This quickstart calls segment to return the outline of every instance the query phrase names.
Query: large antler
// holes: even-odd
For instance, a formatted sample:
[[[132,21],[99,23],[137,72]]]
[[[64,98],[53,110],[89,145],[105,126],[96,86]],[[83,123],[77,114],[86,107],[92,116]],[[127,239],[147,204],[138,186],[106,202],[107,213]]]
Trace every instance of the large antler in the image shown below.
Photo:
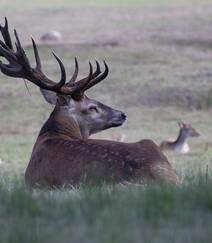
[[[107,65],[105,61],[104,62],[105,69],[103,73],[101,73],[100,66],[97,60],[96,63],[96,69],[93,73],[93,67],[89,61],[89,74],[87,77],[80,80],[76,82],[78,74],[78,65],[77,58],[75,58],[75,69],[74,73],[69,82],[66,83],[66,74],[64,66],[61,60],[53,53],[54,56],[59,65],[61,73],[61,80],[57,83],[53,81],[46,77],[42,70],[41,62],[36,44],[34,40],[32,39],[33,48],[36,62],[36,67],[32,68],[27,57],[25,52],[21,44],[16,29],[14,31],[16,42],[15,41],[16,51],[14,51],[8,27],[8,23],[5,17],[5,25],[3,26],[0,25],[0,31],[2,35],[4,42],[0,40],[0,56],[4,57],[10,64],[5,64],[0,61],[0,68],[1,72],[8,76],[27,79],[35,84],[41,88],[56,92],[57,93],[76,96],[75,95],[83,94],[84,91],[90,88],[105,78],[108,74],[109,70]]]

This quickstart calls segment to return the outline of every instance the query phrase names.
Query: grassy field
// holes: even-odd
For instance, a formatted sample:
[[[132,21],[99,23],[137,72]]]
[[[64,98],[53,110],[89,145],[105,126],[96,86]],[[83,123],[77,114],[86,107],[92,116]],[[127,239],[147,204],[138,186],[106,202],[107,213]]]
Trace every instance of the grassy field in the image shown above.
[[[110,75],[106,80],[89,92],[89,96],[126,112],[128,116],[128,120],[124,127],[109,130],[97,135],[98,138],[116,139],[124,134],[127,141],[135,141],[145,138],[151,138],[157,143],[168,138],[175,138],[178,132],[177,121],[181,120],[191,123],[202,135],[198,138],[190,141],[191,151],[188,155],[166,153],[181,179],[181,185],[174,187],[163,185],[159,186],[123,185],[107,186],[82,186],[69,191],[39,192],[29,193],[24,186],[24,172],[28,162],[32,148],[40,128],[52,109],[43,99],[35,86],[28,84],[29,93],[25,87],[23,80],[7,78],[1,74],[0,79],[0,243],[7,243],[90,242],[95,243],[147,242],[208,243],[212,241],[212,125],[212,30],[212,3],[208,0],[199,1],[195,0],[169,1],[144,0],[88,1],[80,0],[77,4],[73,1],[35,1],[0,1],[0,22],[7,15],[11,26],[17,28],[32,63],[34,63],[29,35],[33,35],[40,45],[41,55],[45,71],[51,77],[59,80],[58,67],[50,53],[53,49],[63,60],[70,76],[73,70],[74,56],[78,56],[80,63],[80,74],[85,75],[88,70],[88,60],[106,59],[110,68]],[[63,39],[60,44],[43,45],[39,41],[40,35],[51,28],[62,32]]]
[[[18,10],[41,9],[57,9],[73,7],[77,6],[84,7],[93,6],[91,7],[104,6],[102,7],[109,6],[132,6],[137,5],[135,6],[148,5],[159,5],[157,6],[165,5],[166,7],[167,3],[175,6],[177,1],[171,0],[118,0],[110,0],[106,1],[102,0],[80,0],[76,1],[72,0],[50,0],[52,1],[45,0],[27,1],[27,2],[23,0],[16,0],[15,2],[12,0],[2,0],[0,4],[2,9],[7,10],[8,8],[9,12],[12,9]],[[198,0],[178,0],[176,5],[182,4],[186,2],[191,3],[198,3]]]

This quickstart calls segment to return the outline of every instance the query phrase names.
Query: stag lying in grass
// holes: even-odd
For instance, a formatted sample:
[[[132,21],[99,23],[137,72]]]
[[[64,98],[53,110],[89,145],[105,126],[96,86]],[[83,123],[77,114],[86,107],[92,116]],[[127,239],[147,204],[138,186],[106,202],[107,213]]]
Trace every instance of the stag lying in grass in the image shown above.
[[[36,67],[32,68],[24,51],[21,45],[17,32],[14,30],[16,42],[15,41],[16,51],[13,47],[8,29],[7,20],[4,27],[0,27],[4,42],[0,41],[0,56],[4,57],[8,62],[8,64],[0,63],[1,72],[8,76],[26,79],[38,86],[47,102],[55,106],[53,111],[48,119],[43,126],[39,134],[33,149],[30,161],[25,174],[26,184],[32,188],[40,187],[57,188],[70,185],[75,185],[87,181],[105,182],[114,183],[127,181],[132,182],[157,181],[161,180],[174,184],[178,182],[178,177],[170,164],[157,145],[152,140],[145,140],[135,143],[126,143],[114,141],[89,139],[90,135],[112,127],[118,127],[124,123],[126,116],[123,112],[116,110],[86,96],[85,91],[94,86],[107,77],[109,71],[107,65],[104,61],[104,71],[100,72],[100,65],[96,61],[96,69],[94,72],[91,63],[89,63],[89,74],[86,78],[76,81],[78,74],[78,62],[75,58],[75,70],[73,75],[70,80],[66,83],[66,74],[64,66],[59,58],[54,53],[54,56],[59,64],[61,75],[61,80],[57,83],[46,77],[42,70],[41,63],[36,45],[33,39],[32,40],[36,63]]]

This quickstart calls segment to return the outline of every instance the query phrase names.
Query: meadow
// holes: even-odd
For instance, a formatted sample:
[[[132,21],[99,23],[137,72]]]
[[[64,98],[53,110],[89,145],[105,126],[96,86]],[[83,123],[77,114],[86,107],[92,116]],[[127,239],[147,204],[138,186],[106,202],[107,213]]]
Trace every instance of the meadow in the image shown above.
[[[4,16],[8,17],[11,28],[16,28],[32,63],[34,59],[30,41],[32,35],[38,43],[45,73],[55,79],[59,79],[58,67],[51,54],[52,50],[62,59],[70,76],[73,70],[75,55],[79,60],[81,76],[88,74],[88,60],[106,60],[110,69],[109,78],[89,91],[89,96],[118,109],[125,111],[128,117],[127,123],[123,127],[111,129],[96,135],[97,138],[116,139],[124,135],[127,141],[131,142],[146,138],[152,139],[157,143],[168,138],[176,138],[178,131],[177,121],[181,120],[191,123],[201,133],[200,137],[189,141],[192,150],[186,155],[166,153],[169,160],[176,169],[181,181],[180,185],[176,187],[165,185],[83,185],[72,190],[39,191],[31,193],[24,186],[24,174],[35,140],[42,125],[49,115],[52,109],[43,99],[37,87],[27,83],[28,90],[22,79],[12,79],[0,74],[0,242],[4,243],[93,242],[111,243],[128,242],[162,243],[166,242],[207,243],[212,242],[212,125],[212,90],[211,86],[212,74],[212,3],[208,0],[199,1],[193,0],[170,1],[166,0],[113,0],[106,1],[98,0],[89,1],[81,0],[76,2],[66,0],[42,1],[2,0],[0,4],[0,23],[4,23]],[[51,29],[61,31],[63,38],[60,43],[44,44],[39,41],[41,34]]]

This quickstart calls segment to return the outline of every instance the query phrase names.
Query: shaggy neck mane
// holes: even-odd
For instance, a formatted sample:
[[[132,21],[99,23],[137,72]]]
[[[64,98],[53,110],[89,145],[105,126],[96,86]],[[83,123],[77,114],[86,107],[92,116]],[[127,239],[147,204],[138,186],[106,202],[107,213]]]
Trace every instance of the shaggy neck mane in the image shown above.
[[[50,134],[62,135],[68,137],[69,137],[72,139],[83,139],[78,123],[73,119],[75,118],[68,117],[65,115],[60,113],[55,109],[52,113],[49,118],[45,123],[42,128],[39,134],[39,136],[40,136],[47,133]]]

